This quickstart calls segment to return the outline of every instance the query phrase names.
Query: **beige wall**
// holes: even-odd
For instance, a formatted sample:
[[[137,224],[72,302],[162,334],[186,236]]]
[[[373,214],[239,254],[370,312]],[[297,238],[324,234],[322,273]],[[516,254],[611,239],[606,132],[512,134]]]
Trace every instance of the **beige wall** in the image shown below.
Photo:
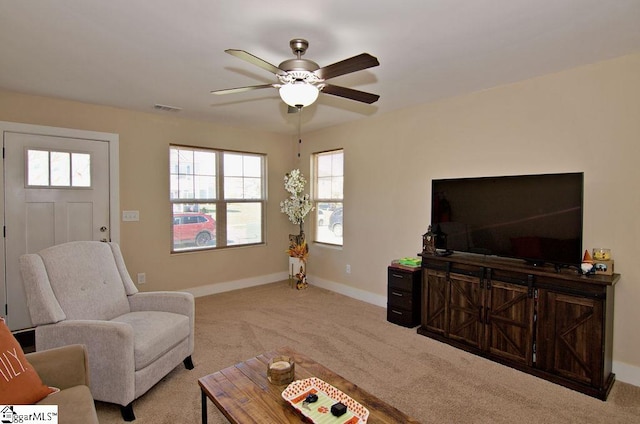
[[[416,255],[421,249],[421,234],[425,232],[430,220],[430,185],[433,178],[581,171],[585,172],[584,247],[610,247],[616,261],[616,271],[623,275],[616,287],[614,349],[614,361],[640,367],[640,335],[637,330],[640,313],[640,267],[636,267],[640,246],[640,198],[637,187],[640,180],[640,55],[632,55],[522,82],[403,110],[303,136],[303,154],[341,147],[345,150],[345,203],[344,248],[335,250],[312,244],[308,273],[321,280],[333,282],[386,297],[386,267],[393,258]],[[345,272],[345,264],[351,264],[351,275]]]
[[[169,289],[174,290],[254,278],[278,273],[286,276],[286,258],[284,254],[288,242],[287,233],[297,230],[279,210],[279,201],[287,195],[281,184],[284,173],[289,170],[295,156],[293,139],[285,136],[231,128],[155,114],[142,113],[107,107],[0,91],[0,121],[5,121],[115,133],[119,134],[120,160],[120,210],[139,210],[140,222],[121,222],[121,247],[130,273],[134,279],[138,272],[145,272],[147,283],[139,288],[144,291]],[[271,199],[278,201],[268,203],[267,242],[264,246],[231,248],[223,250],[171,255],[169,184],[169,143],[266,153],[268,170],[268,191]]]
[[[640,55],[633,55],[523,82],[424,105],[309,134],[303,134],[302,152],[305,159],[313,152],[337,148],[345,148],[345,228],[343,248],[329,248],[312,244],[309,266],[310,281],[328,282],[347,292],[371,294],[378,303],[386,297],[386,266],[392,259],[419,253],[422,235],[429,224],[431,178],[579,171],[585,172],[584,248],[611,247],[621,279],[616,288],[614,362],[627,373],[626,381],[640,381],[640,337],[635,328],[640,317],[640,270],[634,266],[640,244],[640,199],[636,188],[640,175],[637,163],[640,139]],[[283,198],[282,175],[296,164],[294,141],[289,137],[230,128],[175,118],[0,91],[0,120],[118,133],[120,137],[121,210],[140,210],[140,223],[122,222],[121,244],[131,274],[146,272],[148,283],[144,290],[181,289],[285,273],[286,234],[296,230],[279,211],[279,201]],[[169,255],[168,146],[171,142],[268,153],[269,175],[268,237],[266,246],[177,255]],[[304,159],[302,169],[309,175],[308,165]],[[345,272],[345,264],[351,264],[351,275]]]

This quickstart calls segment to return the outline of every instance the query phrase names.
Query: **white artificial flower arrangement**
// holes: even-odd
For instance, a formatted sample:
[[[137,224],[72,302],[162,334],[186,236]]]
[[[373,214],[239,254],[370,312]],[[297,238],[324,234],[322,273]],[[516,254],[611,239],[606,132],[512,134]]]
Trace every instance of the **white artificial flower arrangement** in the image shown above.
[[[291,195],[280,203],[281,211],[287,215],[290,221],[294,224],[300,225],[301,233],[304,219],[308,213],[314,210],[309,194],[303,194],[305,187],[307,181],[302,174],[299,169],[295,169],[285,175],[284,180],[284,188]]]

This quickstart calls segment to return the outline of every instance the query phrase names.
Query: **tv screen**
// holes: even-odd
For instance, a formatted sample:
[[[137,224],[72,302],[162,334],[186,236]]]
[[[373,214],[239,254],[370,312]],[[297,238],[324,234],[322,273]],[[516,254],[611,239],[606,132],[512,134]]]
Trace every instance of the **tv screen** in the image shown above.
[[[524,259],[535,264],[550,263],[557,265],[579,265],[582,257],[583,173],[563,173],[559,174],[529,175],[432,180],[432,201],[431,216],[432,230],[437,233],[436,248],[446,251],[457,251]]]

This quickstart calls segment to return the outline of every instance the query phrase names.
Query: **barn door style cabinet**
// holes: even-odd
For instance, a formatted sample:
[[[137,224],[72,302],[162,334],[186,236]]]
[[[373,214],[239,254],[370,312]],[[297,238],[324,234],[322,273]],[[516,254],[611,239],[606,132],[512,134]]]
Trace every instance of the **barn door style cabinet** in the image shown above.
[[[575,270],[563,269],[558,271],[553,267],[535,267],[516,260],[457,253],[447,258],[422,254],[422,313],[419,333],[600,399],[606,399],[614,381],[614,375],[611,371],[612,349],[614,285],[620,275],[607,276],[601,275],[581,276]]]

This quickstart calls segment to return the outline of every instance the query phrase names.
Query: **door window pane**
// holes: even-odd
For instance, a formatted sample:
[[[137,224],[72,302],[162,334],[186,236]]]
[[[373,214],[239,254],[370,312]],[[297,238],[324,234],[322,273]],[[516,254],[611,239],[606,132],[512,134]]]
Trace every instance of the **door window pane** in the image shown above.
[[[91,187],[91,155],[86,153],[39,150],[28,149],[26,157],[27,158],[26,175],[27,186],[34,187],[51,187],[58,188],[62,187],[73,188],[84,188]]]
[[[72,153],[71,157],[72,159],[72,186],[77,187],[91,187],[91,155],[82,153]]]
[[[49,186],[49,153],[46,151],[32,150],[28,150],[27,155],[27,182],[28,186]]]
[[[70,170],[71,166],[70,161],[70,154],[66,152],[50,152],[51,168],[51,186],[70,186]]]

